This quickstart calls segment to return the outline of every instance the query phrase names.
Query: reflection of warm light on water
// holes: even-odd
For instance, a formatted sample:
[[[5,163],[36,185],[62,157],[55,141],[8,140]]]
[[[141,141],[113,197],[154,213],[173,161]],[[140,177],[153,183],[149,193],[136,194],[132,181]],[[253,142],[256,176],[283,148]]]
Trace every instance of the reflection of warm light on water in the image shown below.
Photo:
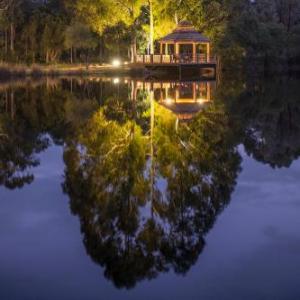
[[[197,99],[197,101],[199,104],[203,104],[209,102],[209,100],[205,98],[201,98]]]

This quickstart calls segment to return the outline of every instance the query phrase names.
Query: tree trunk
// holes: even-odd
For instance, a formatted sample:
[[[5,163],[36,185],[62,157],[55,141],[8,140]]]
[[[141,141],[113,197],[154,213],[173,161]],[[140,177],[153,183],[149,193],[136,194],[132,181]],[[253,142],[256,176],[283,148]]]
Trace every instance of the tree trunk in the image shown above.
[[[120,42],[121,44],[120,39],[120,34],[118,34],[118,38],[117,49],[117,53],[118,59],[120,56]]]
[[[179,21],[178,20],[178,15],[176,11],[174,17],[176,25],[178,25]]]
[[[49,62],[49,52],[47,48],[46,53],[46,64],[50,63]]]
[[[76,63],[77,59],[77,50],[74,46],[74,51],[73,62]]]
[[[88,71],[89,65],[89,50],[87,50],[86,53],[86,68]]]
[[[25,46],[25,58],[27,61],[28,53],[28,40],[26,37]]]
[[[59,53],[57,53],[59,52],[55,50],[51,50],[50,52],[49,50],[49,61],[51,62],[55,62],[57,59]]]
[[[15,114],[15,109],[14,105],[15,107],[14,102],[14,92],[12,89],[11,94],[11,118],[13,121]]]
[[[132,38],[130,50],[131,61],[132,63],[135,62],[136,55],[137,51],[137,40],[135,36]]]
[[[5,93],[5,112],[8,113],[8,107],[9,103],[8,96],[8,91],[6,88]]]
[[[153,5],[152,0],[149,0],[149,5],[150,21],[150,42],[149,40],[150,44],[150,54],[153,55],[154,53],[154,24],[153,9]]]
[[[70,63],[73,64],[73,47],[71,47],[70,50]]]
[[[6,57],[7,59],[8,49],[8,29],[6,29],[5,32],[5,51]]]
[[[10,49],[12,53],[14,52],[14,48],[15,32],[14,25],[12,22],[10,25]]]
[[[154,157],[154,126],[155,122],[154,118],[155,118],[154,98],[154,94],[153,90],[150,90],[150,105],[151,103],[150,110],[151,114],[150,125],[150,159],[151,163],[150,168],[150,184],[151,188],[150,191],[151,211],[151,216],[153,219],[154,215],[154,180],[155,176]]]
[[[103,36],[101,36],[100,39],[99,55],[99,60],[101,64],[103,63],[104,49],[104,45]]]

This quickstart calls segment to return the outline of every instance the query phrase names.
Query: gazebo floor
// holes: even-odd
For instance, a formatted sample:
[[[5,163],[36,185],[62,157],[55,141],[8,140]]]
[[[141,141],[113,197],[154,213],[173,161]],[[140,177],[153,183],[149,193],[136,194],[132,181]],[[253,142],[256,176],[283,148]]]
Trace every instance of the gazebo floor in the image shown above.
[[[182,66],[189,67],[216,67],[216,63],[214,62],[207,62],[203,63],[131,63],[130,66],[139,67],[178,67]]]

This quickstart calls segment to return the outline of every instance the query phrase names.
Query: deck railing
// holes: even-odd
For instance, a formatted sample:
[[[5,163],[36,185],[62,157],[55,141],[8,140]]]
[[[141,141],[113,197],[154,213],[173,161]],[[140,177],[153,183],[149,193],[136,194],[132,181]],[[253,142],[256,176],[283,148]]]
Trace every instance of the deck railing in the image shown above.
[[[135,63],[146,64],[203,64],[212,63],[212,64],[216,63],[216,58],[213,56],[208,56],[204,54],[198,54],[194,56],[189,54],[171,55],[164,55],[157,54],[153,55],[136,55],[135,62]]]

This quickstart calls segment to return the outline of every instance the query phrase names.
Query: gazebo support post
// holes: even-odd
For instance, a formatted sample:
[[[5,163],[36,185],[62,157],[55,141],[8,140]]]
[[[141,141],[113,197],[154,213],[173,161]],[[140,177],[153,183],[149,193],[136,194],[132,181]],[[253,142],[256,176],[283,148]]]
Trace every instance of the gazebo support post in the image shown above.
[[[211,44],[207,43],[207,59],[206,59],[209,64],[210,61],[210,45]]]
[[[178,55],[179,55],[179,44],[177,43],[175,43],[175,54]]]
[[[176,89],[175,94],[175,103],[177,103],[179,98],[179,92],[180,86],[179,89]]]
[[[211,95],[210,84],[208,81],[207,86],[207,100],[210,101],[211,101]]]
[[[196,44],[194,41],[193,46],[193,56],[192,61],[195,63],[197,61],[196,56]]]

